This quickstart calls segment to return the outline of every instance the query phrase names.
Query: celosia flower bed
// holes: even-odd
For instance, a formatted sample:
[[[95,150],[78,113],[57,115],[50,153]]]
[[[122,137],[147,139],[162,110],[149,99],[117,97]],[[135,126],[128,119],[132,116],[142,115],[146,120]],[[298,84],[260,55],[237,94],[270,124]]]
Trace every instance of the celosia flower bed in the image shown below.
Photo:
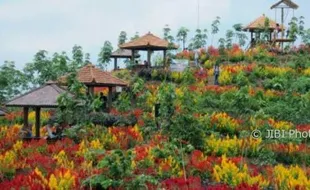
[[[137,124],[132,126],[119,126],[107,127],[96,125],[82,126],[78,139],[65,138],[54,142],[43,140],[23,141],[19,136],[22,114],[16,111],[5,117],[10,125],[0,126],[0,189],[166,189],[310,189],[310,173],[309,138],[267,138],[269,130],[287,131],[294,130],[306,133],[310,128],[307,112],[310,108],[310,93],[294,89],[295,85],[287,86],[280,79],[293,76],[292,80],[308,77],[309,68],[298,72],[287,66],[280,66],[250,64],[221,65],[220,86],[208,85],[208,78],[213,76],[212,68],[204,68],[201,73],[197,70],[184,74],[172,73],[174,80],[182,79],[181,83],[150,83],[134,94],[136,105],[122,112],[116,107],[111,110],[112,115],[133,115],[137,120]],[[258,48],[250,52],[244,52],[235,45],[227,54],[232,59],[250,59],[263,50]],[[218,49],[210,48],[200,54],[208,53],[214,57],[219,57]],[[159,117],[155,118],[155,104],[160,104]],[[50,115],[47,111],[42,113],[43,125]],[[251,134],[255,130],[260,130],[260,137],[254,138]],[[181,57],[189,58],[193,56],[191,52],[185,52]],[[263,82],[279,78],[270,85]],[[28,119],[33,122],[33,112]],[[41,135],[47,132],[42,128]],[[265,56],[275,56],[269,53]]]

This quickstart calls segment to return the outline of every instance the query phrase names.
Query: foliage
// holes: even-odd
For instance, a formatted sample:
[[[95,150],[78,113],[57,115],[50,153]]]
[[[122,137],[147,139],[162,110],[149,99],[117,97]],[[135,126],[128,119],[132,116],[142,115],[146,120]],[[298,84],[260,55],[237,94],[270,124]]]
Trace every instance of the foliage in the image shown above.
[[[211,41],[211,46],[213,46],[213,40],[215,35],[219,32],[220,18],[218,15],[212,23],[211,26],[211,32],[212,36]]]
[[[100,52],[98,56],[98,61],[99,65],[102,69],[106,69],[107,65],[110,61],[111,60],[111,56],[113,49],[112,45],[109,41],[105,41],[104,44],[104,46],[102,47]]]
[[[25,90],[28,84],[27,83],[27,79],[25,75],[20,71],[15,68],[15,63],[13,62],[6,61],[0,68],[0,102],[4,102],[19,94],[24,90]]]
[[[177,40],[182,42],[183,48],[184,51],[186,47],[187,36],[188,38],[189,29],[188,29],[185,27],[181,27],[178,31],[177,36]]]
[[[118,41],[118,45],[121,45],[125,43],[127,39],[127,33],[125,31],[121,31],[119,35]]]
[[[199,49],[205,46],[206,46],[208,37],[207,34],[207,29],[202,30],[200,29],[196,29],[194,38],[192,39],[190,44],[189,45],[189,49],[193,50],[195,49]]]

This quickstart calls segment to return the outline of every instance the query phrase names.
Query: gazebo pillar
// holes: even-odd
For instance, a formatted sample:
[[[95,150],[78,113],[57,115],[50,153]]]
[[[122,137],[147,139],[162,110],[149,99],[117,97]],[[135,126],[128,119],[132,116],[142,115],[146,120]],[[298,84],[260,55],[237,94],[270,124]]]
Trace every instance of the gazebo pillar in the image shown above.
[[[147,60],[148,64],[147,67],[151,66],[151,51],[149,48],[147,51]]]
[[[36,107],[35,110],[36,120],[35,124],[36,132],[36,138],[39,138],[40,136],[40,114],[41,108],[40,107]]]
[[[88,91],[89,95],[94,95],[94,87],[92,86],[88,86]]]
[[[108,88],[108,105],[107,103],[108,107],[108,110],[110,110],[112,106],[112,88],[110,85]]]
[[[135,63],[135,50],[132,50],[131,59],[132,65],[136,64]]]
[[[114,61],[114,70],[117,70],[117,58],[115,56]]]
[[[24,128],[28,128],[28,123],[29,125],[28,121],[29,107],[24,107],[23,110],[23,114],[24,124]]]
[[[269,41],[271,42],[272,40],[272,31],[270,31]]]
[[[167,54],[167,50],[163,50],[163,55],[164,67],[166,67],[166,60],[167,62],[166,58]]]

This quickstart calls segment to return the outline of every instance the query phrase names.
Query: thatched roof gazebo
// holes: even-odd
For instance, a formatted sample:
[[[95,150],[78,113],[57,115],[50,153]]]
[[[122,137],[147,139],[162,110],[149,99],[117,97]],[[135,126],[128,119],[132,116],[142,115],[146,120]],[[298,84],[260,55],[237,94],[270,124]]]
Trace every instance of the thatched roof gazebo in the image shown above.
[[[114,76],[110,73],[102,70],[98,68],[91,64],[88,64],[77,71],[77,80],[82,83],[86,85],[90,94],[94,94],[94,87],[107,87],[109,88],[108,99],[108,108],[111,108],[112,104],[112,88],[118,86],[122,87],[126,87],[128,86],[127,82],[124,81]],[[61,77],[60,77],[58,81],[64,85],[67,81],[67,77],[70,75],[66,75]]]
[[[267,19],[269,22],[268,30],[270,33],[269,41],[270,40],[271,42],[272,37],[272,33],[278,28],[277,25],[276,21],[273,20],[265,16],[265,14],[263,14],[263,15],[259,17],[250,23],[245,27],[242,29],[245,31],[247,31],[251,33],[251,41],[253,38],[253,34],[256,33],[259,35],[260,35],[260,33],[264,32],[265,28],[265,23]],[[285,29],[284,26],[279,26],[279,28],[280,30]]]
[[[24,121],[24,126],[28,128],[28,118],[29,108],[33,108],[35,109],[36,121],[35,125],[36,131],[35,137],[40,139],[40,114],[41,108],[54,108],[58,106],[57,99],[61,94],[68,93],[69,96],[73,97],[74,96],[66,91],[66,90],[59,86],[55,84],[49,83],[46,84],[40,87],[30,91],[7,102],[6,105],[8,107],[23,107]]]
[[[117,70],[118,69],[117,62],[118,58],[128,58],[128,59],[132,57],[132,51],[127,49],[119,49],[115,51],[111,54],[111,58],[114,58],[114,70]],[[140,56],[140,55],[136,53],[134,56],[135,58],[139,58]]]
[[[151,51],[163,51],[164,63],[165,65],[166,55],[166,51],[169,49],[176,49],[178,48],[174,43],[171,47],[169,43],[169,42],[156,36],[149,32],[145,35],[129,42],[123,44],[119,46],[121,49],[125,49],[132,50],[132,54],[131,58],[133,62],[134,60],[135,51],[147,51],[147,60],[148,64],[147,67],[151,65]]]

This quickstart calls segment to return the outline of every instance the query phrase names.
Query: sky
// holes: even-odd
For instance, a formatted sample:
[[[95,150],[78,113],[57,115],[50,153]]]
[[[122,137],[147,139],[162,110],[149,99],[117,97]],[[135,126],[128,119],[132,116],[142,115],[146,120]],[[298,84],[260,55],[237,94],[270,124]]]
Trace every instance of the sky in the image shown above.
[[[272,19],[280,23],[280,14],[279,10],[276,18],[274,10],[270,10],[270,6],[279,0],[260,0],[254,1],[242,0],[140,0],[0,0],[0,65],[6,60],[15,61],[17,68],[22,69],[27,62],[31,62],[35,53],[40,50],[47,50],[50,56],[55,52],[67,51],[70,55],[72,48],[75,44],[82,46],[84,52],[90,53],[92,62],[96,65],[98,53],[106,40],[110,41],[116,50],[117,46],[117,41],[120,31],[126,31],[130,39],[137,31],[141,35],[145,35],[149,31],[158,36],[163,36],[163,28],[167,23],[172,30],[172,34],[176,34],[178,29],[183,26],[191,30],[189,37],[193,37],[196,27],[210,29],[212,21],[218,16],[221,17],[220,33],[215,38],[224,36],[226,30],[231,29],[234,24],[238,23],[247,24],[263,14],[267,15]],[[299,9],[294,11],[294,16],[305,16],[305,27],[310,29],[310,16],[306,7],[310,8],[310,1],[306,0],[293,0],[299,5]],[[287,13],[287,23],[293,15],[293,10]],[[199,3],[199,14],[198,11],[198,1]],[[210,36],[208,42],[210,44]]]

